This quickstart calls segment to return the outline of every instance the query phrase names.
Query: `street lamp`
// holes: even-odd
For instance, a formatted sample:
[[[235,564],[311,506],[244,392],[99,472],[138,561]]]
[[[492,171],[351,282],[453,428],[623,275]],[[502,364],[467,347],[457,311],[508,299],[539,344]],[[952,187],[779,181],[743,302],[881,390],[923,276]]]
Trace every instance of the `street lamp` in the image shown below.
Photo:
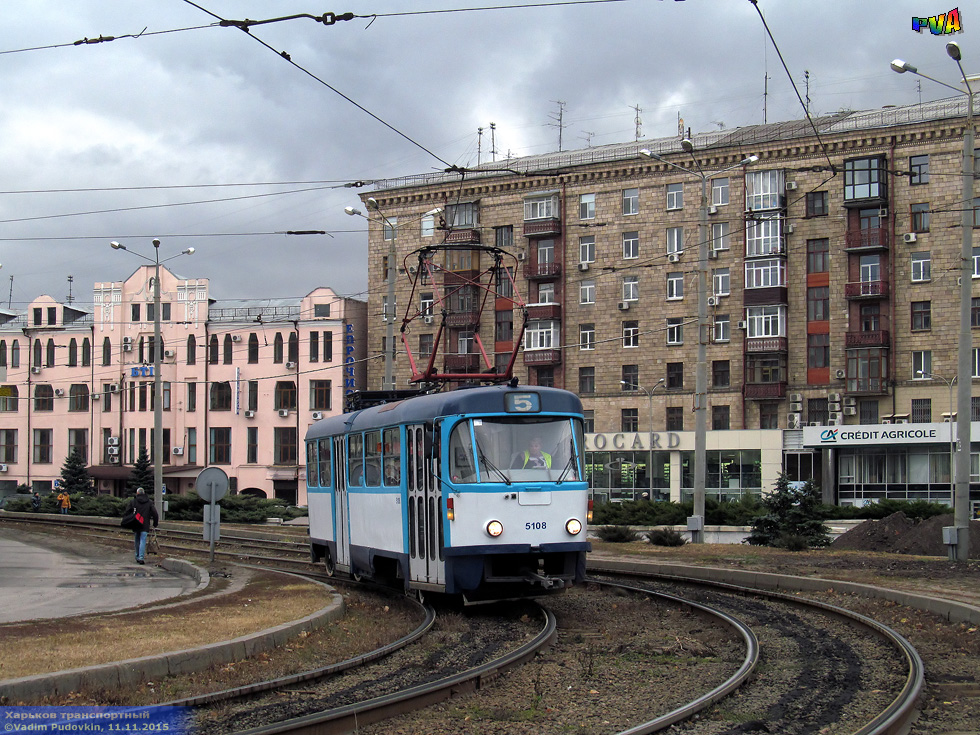
[[[948,380],[942,376],[935,374],[918,370],[916,374],[925,379],[938,379],[944,382],[949,388],[949,443],[950,479],[951,501],[955,495],[955,478],[956,474],[954,466],[954,451],[953,416],[954,412],[953,393],[953,385],[957,380],[957,375]]]
[[[643,391],[647,395],[649,412],[649,427],[648,460],[647,469],[649,489],[649,497],[652,501],[654,495],[653,480],[653,435],[654,431],[653,408],[653,393],[657,388],[665,383],[665,378],[660,378],[652,389],[647,389],[638,383],[636,384],[621,380],[620,383],[630,389],[638,389]]]
[[[639,151],[640,155],[658,160],[699,179],[701,184],[698,231],[698,310],[697,314],[698,344],[694,403],[695,421],[695,443],[694,499],[693,517],[687,520],[693,543],[704,543],[703,524],[705,512],[707,405],[707,297],[708,241],[707,232],[708,204],[707,190],[709,178],[758,161],[758,156],[750,155],[737,163],[715,172],[705,173],[694,155],[695,149],[693,142],[685,138],[681,143],[683,150],[690,154],[698,170],[690,169],[667,160],[645,148]]]
[[[958,376],[972,376],[972,351],[971,312],[973,269],[972,239],[975,163],[974,140],[974,94],[961,64],[961,53],[958,44],[951,42],[946,45],[947,53],[956,63],[967,92],[917,71],[916,67],[900,59],[891,61],[891,68],[898,73],[910,72],[967,96],[967,123],[963,133],[962,176],[962,231],[960,277],[960,323],[957,368]],[[953,498],[954,522],[956,529],[956,561],[966,562],[969,558],[969,550],[971,447],[971,407],[972,379],[958,381],[956,434],[958,445],[955,473],[956,480]]]
[[[154,500],[159,520],[162,521],[164,517],[163,484],[162,469],[163,459],[162,400],[161,363],[162,351],[161,318],[160,265],[183,255],[191,255],[196,251],[192,246],[169,258],[161,260],[159,256],[160,239],[153,239],[154,259],[130,249],[115,241],[110,242],[110,247],[116,250],[124,250],[142,259],[154,264],[153,292],[154,308],[153,374],[154,378],[154,426],[153,447],[154,469]]]

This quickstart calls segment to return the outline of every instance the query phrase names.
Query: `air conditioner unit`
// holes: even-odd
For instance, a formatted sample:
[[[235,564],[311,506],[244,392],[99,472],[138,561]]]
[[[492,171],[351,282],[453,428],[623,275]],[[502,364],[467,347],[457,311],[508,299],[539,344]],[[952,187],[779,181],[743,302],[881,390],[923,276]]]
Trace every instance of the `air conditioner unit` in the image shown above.
[[[625,301],[621,302],[619,302],[618,306],[619,310],[623,311],[627,311],[630,307],[630,303]]]
[[[132,351],[133,343],[132,337],[126,336],[122,338],[122,351],[127,352]]]
[[[586,262],[580,262],[578,265],[578,270],[582,272],[588,271],[590,268],[590,263]]]
[[[793,191],[797,190],[798,186],[797,182],[791,181],[787,181],[785,184],[785,191]]]
[[[522,250],[523,251],[518,251],[517,256],[516,256],[518,261],[522,261],[526,260],[527,256],[526,252]]]
[[[119,446],[120,441],[119,437],[115,436],[109,436],[107,439],[107,445],[111,447],[115,447]]]
[[[790,412],[802,412],[802,402],[797,401],[790,403]]]
[[[709,206],[708,211],[709,214],[717,214],[718,210],[717,206],[711,205],[713,206]]]
[[[165,350],[164,353],[164,357],[170,359],[172,359],[176,357],[176,351],[174,350]]]
[[[712,307],[717,306],[719,302],[719,296],[709,296],[707,299],[707,306]]]
[[[181,456],[185,453],[183,447],[175,446],[172,450],[172,454],[175,456]]]
[[[324,416],[323,412],[318,411],[314,411],[313,413],[312,411],[312,419],[315,420],[319,420],[323,418]]]
[[[120,462],[120,460],[119,456],[109,456],[109,462],[114,464]]]
[[[891,424],[892,422],[891,418],[889,417],[885,417],[881,419],[881,424]]]
[[[800,429],[802,424],[801,419],[801,413],[789,413],[787,417],[787,428],[789,429],[796,430]]]
[[[836,379],[837,379],[841,380],[846,378],[846,370],[842,369],[838,369],[835,373]]]
[[[739,329],[746,330],[748,325],[747,321],[743,320],[737,322],[737,326]]]
[[[289,415],[289,409],[280,409],[279,408],[278,413],[280,417],[288,417]]]
[[[107,450],[107,454],[110,456],[118,456],[120,451],[118,447],[108,447]]]
[[[709,249],[708,254],[708,258],[713,259],[717,259],[719,256],[718,250],[714,249]]]
[[[951,414],[947,412],[942,413],[943,422],[948,423],[956,420],[956,413],[954,412]]]
[[[40,366],[34,366],[30,369],[32,374],[40,374],[42,369]]]
[[[231,341],[234,342],[241,342],[242,340],[242,336],[238,334],[232,334],[231,337]]]
[[[893,423],[900,424],[908,424],[909,420],[906,418],[896,418]]]
[[[917,237],[916,233],[905,233],[902,237],[904,242],[908,244],[912,244],[917,242]]]
[[[857,415],[857,408],[854,406],[844,406],[843,410],[842,412],[844,416],[853,416]]]
[[[431,315],[425,315],[423,318],[423,322],[426,324],[432,324],[433,322],[433,316]]]
[[[254,418],[255,414],[255,410],[245,410],[244,413],[245,418]]]
[[[788,234],[792,234],[795,230],[795,225],[791,223],[785,226],[785,232]]]
[[[114,384],[109,384],[109,392],[114,393],[119,392],[120,388],[119,384],[113,383]]]
[[[828,401],[834,403],[840,403],[842,399],[842,395],[836,392],[828,394]]]
[[[789,398],[790,402],[797,403],[802,403],[803,397],[801,393],[790,393]]]
[[[294,362],[286,362],[284,367],[288,370],[292,370],[296,368],[297,364]]]
[[[843,399],[843,403],[845,407],[852,407],[856,406],[856,399],[851,396],[844,396]]]
[[[822,425],[821,422],[816,421],[812,421],[807,423],[807,425],[811,427],[817,427]]]
[[[64,389],[60,388],[58,388],[54,390],[54,394],[56,397],[60,397],[64,396]]]
[[[878,214],[879,218],[884,218],[888,217],[889,212],[887,208],[880,208]]]
[[[669,253],[667,256],[667,261],[670,263],[677,263],[680,259],[682,253],[677,252],[673,253]]]
[[[839,412],[841,409],[841,404],[838,402],[828,402],[828,410],[831,412]]]
[[[831,412],[829,415],[831,425],[838,425],[842,423],[843,417],[842,412]]]
[[[8,467],[7,464],[0,464],[0,472],[4,472],[4,473],[8,471]]]

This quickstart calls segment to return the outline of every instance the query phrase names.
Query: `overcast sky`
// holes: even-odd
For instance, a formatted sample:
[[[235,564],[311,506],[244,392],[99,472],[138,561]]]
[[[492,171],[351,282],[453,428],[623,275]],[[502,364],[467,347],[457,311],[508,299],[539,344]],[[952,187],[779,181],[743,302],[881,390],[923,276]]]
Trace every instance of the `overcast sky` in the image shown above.
[[[89,309],[95,280],[124,280],[142,261],[107,246],[111,239],[152,257],[151,238],[160,237],[162,258],[194,246],[196,253],[170,264],[178,275],[211,278],[213,298],[298,297],[321,285],[364,298],[368,289],[364,221],[344,215],[344,206],[360,206],[356,190],[342,184],[478,164],[478,128],[483,127],[482,161],[491,159],[490,123],[494,122],[497,158],[557,151],[559,100],[563,104],[563,150],[634,140],[638,107],[644,139],[675,135],[679,115],[694,133],[802,117],[802,108],[751,0],[630,0],[445,13],[390,14],[520,4],[520,0],[348,0],[332,8],[366,17],[327,26],[305,18],[252,27],[251,34],[217,24],[217,17],[238,20],[324,13],[323,0],[200,0],[196,5],[180,0],[7,0],[0,27],[0,305],[18,309],[42,293],[65,301],[71,275],[76,305]],[[757,1],[803,97],[807,70],[812,113],[916,103],[947,96],[949,91],[922,78],[892,73],[888,62],[900,56],[934,78],[956,84],[959,72],[944,50],[950,38],[961,44],[966,72],[980,71],[980,50],[971,41],[980,31],[980,10],[959,2],[963,32],[951,37],[912,32],[912,18],[941,14],[958,6],[951,0],[761,0]],[[286,230],[327,230],[332,236],[285,236]],[[113,35],[112,43],[73,43]]]

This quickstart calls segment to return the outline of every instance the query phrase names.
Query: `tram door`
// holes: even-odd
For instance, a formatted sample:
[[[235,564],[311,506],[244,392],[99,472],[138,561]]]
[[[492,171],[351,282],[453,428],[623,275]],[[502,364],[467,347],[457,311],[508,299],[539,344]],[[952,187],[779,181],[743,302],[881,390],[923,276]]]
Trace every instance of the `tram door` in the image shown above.
[[[408,503],[407,516],[410,575],[413,581],[440,585],[445,583],[445,571],[442,549],[442,520],[440,487],[433,473],[432,458],[427,455],[425,449],[425,436],[426,428],[422,425],[406,426],[406,464]]]
[[[349,525],[349,513],[347,483],[347,454],[343,437],[335,437],[332,455],[335,496],[334,522],[337,558],[336,562],[338,570],[345,572],[350,572]]]

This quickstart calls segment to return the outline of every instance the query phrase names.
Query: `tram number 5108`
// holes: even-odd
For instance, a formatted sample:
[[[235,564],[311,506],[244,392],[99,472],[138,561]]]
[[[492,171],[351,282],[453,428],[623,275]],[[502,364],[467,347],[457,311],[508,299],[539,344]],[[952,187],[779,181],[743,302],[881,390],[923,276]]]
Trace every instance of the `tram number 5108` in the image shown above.
[[[527,522],[525,525],[526,530],[547,530],[547,523],[542,521],[543,522]]]

